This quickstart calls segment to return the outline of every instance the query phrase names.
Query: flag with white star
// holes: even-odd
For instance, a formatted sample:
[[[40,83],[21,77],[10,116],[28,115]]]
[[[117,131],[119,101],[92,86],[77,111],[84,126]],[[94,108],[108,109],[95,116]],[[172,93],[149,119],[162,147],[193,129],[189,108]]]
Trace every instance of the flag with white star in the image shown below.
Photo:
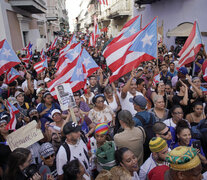
[[[12,82],[21,75],[19,73],[16,69],[12,68],[10,69],[6,72],[6,78],[5,82],[6,84],[10,84]]]
[[[0,75],[4,73],[7,70],[15,66],[20,63],[21,63],[21,62],[14,51],[11,47],[6,40],[6,39],[2,41],[0,41]]]
[[[110,78],[110,82],[112,82],[131,71],[132,69],[137,68],[140,64],[141,62],[146,61],[152,60],[157,58],[157,17],[155,17],[152,21],[139,32],[136,35],[133,40],[129,39],[132,37],[127,38],[130,43],[123,52],[124,56],[119,59],[122,63],[117,70],[113,72],[112,76]]]

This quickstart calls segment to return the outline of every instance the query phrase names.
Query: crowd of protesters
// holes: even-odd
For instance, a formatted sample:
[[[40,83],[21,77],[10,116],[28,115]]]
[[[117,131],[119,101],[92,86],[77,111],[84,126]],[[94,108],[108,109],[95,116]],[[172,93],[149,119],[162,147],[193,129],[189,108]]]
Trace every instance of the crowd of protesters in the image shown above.
[[[204,44],[202,49],[197,55],[195,61],[185,67],[178,68],[176,47],[172,46],[168,48],[163,44],[158,48],[158,59],[140,63],[139,67],[112,83],[108,82],[111,73],[102,54],[103,49],[110,40],[106,35],[102,35],[98,38],[96,47],[88,47],[88,39],[87,34],[78,33],[76,37],[82,44],[101,68],[87,79],[87,92],[81,90],[74,93],[76,105],[73,109],[77,122],[72,122],[72,116],[69,110],[62,112],[58,100],[54,99],[47,88],[47,83],[56,77],[56,65],[59,55],[59,50],[67,44],[72,36],[64,36],[54,50],[50,50],[46,53],[49,58],[48,67],[44,72],[37,74],[34,68],[34,64],[40,61],[40,52],[35,51],[28,67],[23,62],[14,68],[22,75],[10,84],[5,84],[5,75],[0,76],[0,179],[17,180],[31,179],[36,180],[44,179],[51,180],[75,180],[88,179],[106,180],[110,179],[119,180],[166,180],[207,179],[206,171],[207,167],[207,122],[206,118],[207,112],[207,84],[202,77],[202,64],[207,57]],[[35,120],[44,135],[43,139],[26,148],[17,148],[12,152],[7,143],[7,137],[12,131],[5,128],[10,120],[9,110],[7,106],[7,100],[18,109],[16,130]],[[158,73],[160,77],[157,82],[154,78]],[[20,59],[25,55],[18,53]]]

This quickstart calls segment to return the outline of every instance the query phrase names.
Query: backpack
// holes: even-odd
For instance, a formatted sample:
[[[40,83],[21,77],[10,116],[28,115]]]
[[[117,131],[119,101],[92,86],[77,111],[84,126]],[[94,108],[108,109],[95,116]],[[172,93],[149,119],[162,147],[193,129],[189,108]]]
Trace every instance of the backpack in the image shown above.
[[[106,170],[110,170],[112,168],[116,165],[115,160],[115,145],[113,141],[108,141],[106,142],[102,145],[102,146],[97,149],[96,155],[98,163],[100,164],[102,168]]]
[[[148,123],[147,124],[145,120],[141,115],[137,115],[136,113],[135,117],[139,119],[143,126],[142,126],[145,132],[146,136],[146,138],[144,144],[144,161],[147,160],[151,153],[150,149],[149,148],[149,143],[152,138],[155,137],[155,134],[152,129],[153,123],[152,113],[150,113],[150,119]],[[140,129],[143,131],[141,128]]]
[[[67,161],[70,162],[70,160],[71,154],[70,149],[67,143],[64,141],[62,144],[62,145],[64,148],[66,152],[67,157]],[[82,131],[80,131],[81,133],[81,140],[87,145],[88,142],[87,139]],[[85,149],[84,148],[84,153],[88,160],[89,161],[88,153],[87,153]]]

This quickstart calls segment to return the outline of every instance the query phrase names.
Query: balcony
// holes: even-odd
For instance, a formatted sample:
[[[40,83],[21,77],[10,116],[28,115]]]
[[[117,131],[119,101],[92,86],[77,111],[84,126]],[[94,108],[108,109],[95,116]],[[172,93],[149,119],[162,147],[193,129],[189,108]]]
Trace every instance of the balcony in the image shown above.
[[[31,13],[32,14],[41,14],[46,12],[46,1],[44,0],[9,0],[9,2],[13,7],[17,7],[21,9]]]
[[[107,12],[108,16],[106,16],[110,19],[113,19],[118,17],[121,16],[129,16],[131,14],[130,9],[130,5],[129,1],[125,0],[122,0],[118,1],[112,5],[111,6],[109,11]]]
[[[58,20],[58,12],[55,6],[48,6],[47,9],[46,17],[47,21],[54,21]]]
[[[141,5],[144,4],[151,4],[159,0],[135,0],[135,4]]]

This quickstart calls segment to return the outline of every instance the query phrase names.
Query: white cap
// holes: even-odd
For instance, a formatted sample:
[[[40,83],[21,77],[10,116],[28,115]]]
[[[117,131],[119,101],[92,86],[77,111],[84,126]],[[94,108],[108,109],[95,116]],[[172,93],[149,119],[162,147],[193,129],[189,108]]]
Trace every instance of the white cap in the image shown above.
[[[54,114],[57,113],[61,114],[61,111],[58,109],[54,109],[51,113],[52,118]]]
[[[47,77],[44,79],[45,84],[46,83],[48,82],[51,81],[51,79]]]

